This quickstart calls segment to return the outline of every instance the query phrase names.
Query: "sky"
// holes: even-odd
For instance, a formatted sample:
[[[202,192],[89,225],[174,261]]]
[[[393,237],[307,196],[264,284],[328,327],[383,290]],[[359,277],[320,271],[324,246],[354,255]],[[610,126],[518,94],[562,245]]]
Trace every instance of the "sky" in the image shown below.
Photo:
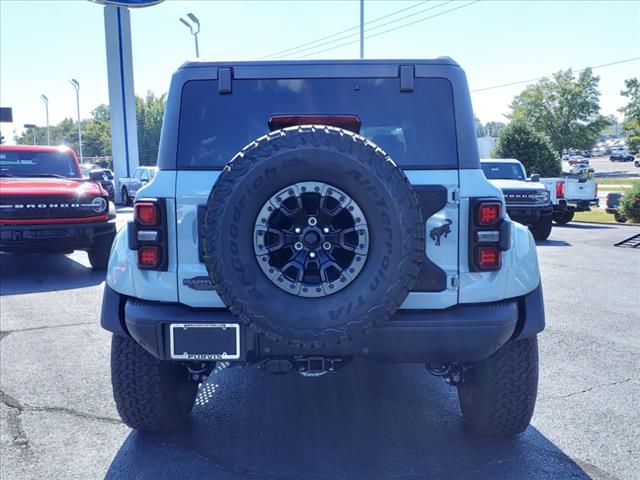
[[[466,70],[475,112],[482,122],[504,121],[512,98],[525,88],[526,84],[483,90],[488,87],[541,77],[561,69],[594,66],[640,57],[640,1],[524,1],[464,0],[399,1],[365,0],[365,37],[411,23],[415,23],[365,40],[365,58],[427,58],[444,54],[456,60]],[[177,20],[191,11],[201,20],[202,28],[199,38],[201,58],[212,60],[254,60],[357,26],[359,22],[359,2],[354,0],[328,1],[295,0],[279,1],[254,0],[250,1],[166,1],[158,5],[131,11],[135,92],[140,96],[151,90],[159,95],[167,91],[172,73],[185,61],[195,57],[194,43],[188,29]],[[108,103],[103,6],[85,0],[47,1],[0,0],[0,106],[13,108],[14,124],[0,124],[0,129],[8,141],[28,123],[45,126],[45,110],[40,94],[49,97],[50,124],[54,124],[67,117],[76,118],[75,91],[68,81],[74,77],[80,82],[80,114],[85,119],[98,104]],[[640,76],[640,59],[593,70],[599,76],[602,113],[620,115],[617,111],[626,101],[620,94],[625,78]],[[313,44],[313,49],[289,52],[280,58],[339,59],[358,58],[359,44],[342,45],[357,38],[357,28]],[[320,48],[316,45],[336,38],[340,40]],[[373,20],[403,9],[407,10],[377,21]],[[324,53],[318,50],[340,46]],[[405,16],[404,20],[381,26]]]

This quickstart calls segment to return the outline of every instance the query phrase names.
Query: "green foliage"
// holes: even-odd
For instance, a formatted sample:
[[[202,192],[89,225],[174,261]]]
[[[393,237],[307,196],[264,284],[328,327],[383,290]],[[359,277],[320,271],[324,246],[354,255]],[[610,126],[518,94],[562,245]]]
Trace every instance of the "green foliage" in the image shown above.
[[[155,165],[157,161],[158,148],[163,116],[166,105],[166,95],[156,97],[152,92],[148,92],[145,98],[136,97],[136,111],[139,152],[139,161],[141,165]],[[108,105],[100,104],[91,112],[92,118],[83,120],[82,125],[83,153],[84,157],[110,157],[112,153],[110,114]],[[78,142],[77,123],[70,119],[65,119],[58,124],[50,127],[51,145],[66,145],[78,152]],[[17,144],[34,145],[34,129],[27,129],[19,136],[14,137]],[[37,145],[47,145],[47,139],[45,127],[36,127]],[[106,166],[110,166],[110,162],[106,162]]]
[[[492,156],[496,158],[514,158],[522,162],[529,175],[537,173],[544,177],[552,177],[561,175],[562,171],[560,159],[548,139],[543,135],[537,132],[530,126],[522,122],[512,122],[503,129],[496,143]]]
[[[486,135],[494,138],[498,138],[506,126],[504,123],[500,122],[491,121],[486,123],[484,127]]]
[[[590,150],[603,129],[610,124],[610,120],[600,114],[598,83],[599,77],[593,75],[591,69],[586,69],[575,76],[571,69],[554,73],[551,78],[545,78],[534,84],[527,87],[522,93],[515,97],[510,107],[512,111],[510,118],[515,121],[524,122],[530,125],[537,131],[547,136],[556,152],[560,153],[565,149],[575,148],[581,150]]]
[[[619,209],[624,215],[628,219],[635,223],[640,223],[640,182],[634,182],[629,190],[627,190],[621,199]]]
[[[156,165],[162,122],[164,113],[166,106],[166,94],[156,97],[153,93],[149,91],[145,98],[136,97],[136,110],[138,137],[139,161],[140,165]]]
[[[627,145],[631,151],[636,152],[640,150],[640,82],[637,77],[625,80],[625,90],[621,91],[621,95],[629,99],[629,103],[619,110],[624,114],[623,131],[627,137]]]

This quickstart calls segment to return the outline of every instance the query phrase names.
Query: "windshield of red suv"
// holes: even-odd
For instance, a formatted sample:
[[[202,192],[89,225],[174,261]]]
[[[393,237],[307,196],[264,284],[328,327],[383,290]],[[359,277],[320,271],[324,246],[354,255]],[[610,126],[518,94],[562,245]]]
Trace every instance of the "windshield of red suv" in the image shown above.
[[[15,151],[4,150],[0,152],[0,176],[5,177],[45,177],[50,176],[54,177],[79,178],[80,174],[77,169],[77,165],[72,155],[67,152]]]

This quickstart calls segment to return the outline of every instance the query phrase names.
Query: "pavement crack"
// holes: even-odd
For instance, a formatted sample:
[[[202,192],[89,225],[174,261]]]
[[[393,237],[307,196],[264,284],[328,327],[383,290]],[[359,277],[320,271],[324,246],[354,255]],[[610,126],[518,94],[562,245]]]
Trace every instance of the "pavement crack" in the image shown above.
[[[16,410],[21,413],[28,412],[65,413],[76,417],[104,422],[113,424],[122,425],[123,423],[120,419],[104,416],[96,415],[88,413],[65,407],[51,406],[41,406],[22,403],[13,397],[0,390],[0,402],[12,409]]]
[[[19,449],[22,454],[28,457],[32,457],[33,455],[27,435],[22,423],[21,415],[25,410],[24,406],[16,399],[0,390],[0,402],[8,408],[7,419],[8,429],[12,440],[12,444]]]
[[[588,387],[584,389],[569,393],[564,395],[552,396],[540,397],[538,400],[540,401],[545,400],[562,399],[569,398],[573,396],[586,393],[596,389],[610,387],[638,380],[634,378],[627,378],[619,381],[602,384],[598,384]]]
[[[9,330],[4,330],[0,331],[0,341],[10,334],[13,333],[21,332],[38,331],[42,330],[62,328],[66,327],[88,325],[92,324],[96,324],[95,320],[90,322],[84,322],[72,323],[53,325],[44,326]]]

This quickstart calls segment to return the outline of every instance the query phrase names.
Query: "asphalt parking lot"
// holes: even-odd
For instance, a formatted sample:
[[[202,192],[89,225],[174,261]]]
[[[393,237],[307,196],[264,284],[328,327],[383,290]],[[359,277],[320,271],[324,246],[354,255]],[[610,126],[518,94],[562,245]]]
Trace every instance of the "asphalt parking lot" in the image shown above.
[[[614,242],[640,232],[637,227],[575,223],[553,229],[550,239],[538,245],[546,302],[547,328],[540,338],[541,374],[538,403],[531,427],[517,439],[504,440],[472,438],[463,429],[455,391],[417,365],[390,366],[358,362],[341,372],[317,379],[271,375],[252,369],[220,369],[203,387],[191,421],[185,429],[169,434],[151,435],[132,432],[118,420],[111,394],[109,370],[110,336],[98,326],[104,273],[91,271],[85,254],[21,256],[0,255],[0,474],[1,478],[112,479],[210,478],[219,479],[377,479],[467,478],[472,479],[637,479],[640,465],[640,249],[612,247]]]

